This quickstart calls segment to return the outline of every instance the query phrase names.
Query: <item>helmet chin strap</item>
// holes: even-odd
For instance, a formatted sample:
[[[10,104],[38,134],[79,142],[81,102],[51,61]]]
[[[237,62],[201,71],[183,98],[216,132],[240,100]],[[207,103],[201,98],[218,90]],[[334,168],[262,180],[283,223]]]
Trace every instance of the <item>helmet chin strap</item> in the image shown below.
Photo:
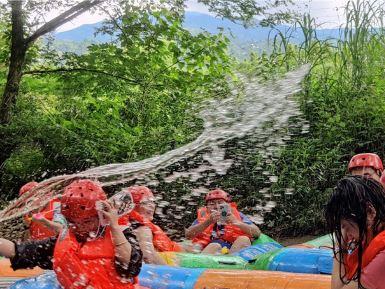
[[[90,233],[92,233],[91,231],[89,234],[89,238],[92,240],[94,240],[102,236],[105,231],[106,226],[102,226],[100,220],[99,221],[97,231],[96,230],[95,236],[90,237]]]

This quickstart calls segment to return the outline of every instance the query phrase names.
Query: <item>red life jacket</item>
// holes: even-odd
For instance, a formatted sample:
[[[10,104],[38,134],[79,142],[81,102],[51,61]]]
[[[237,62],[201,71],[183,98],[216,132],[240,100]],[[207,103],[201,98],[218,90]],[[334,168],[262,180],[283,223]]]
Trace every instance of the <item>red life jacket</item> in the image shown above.
[[[57,234],[57,233],[40,223],[32,221],[30,224],[29,231],[30,229],[30,235],[31,239],[38,240],[47,238],[58,235]],[[52,199],[47,205],[44,209],[39,212],[47,219],[51,221],[53,220],[55,206],[59,204],[60,206],[60,200],[58,199]]]
[[[117,274],[114,263],[115,257],[114,247],[109,227],[108,226],[103,237],[85,243],[81,245],[76,239],[73,233],[69,232],[65,233],[64,237],[59,236],[54,250],[53,267],[59,282],[65,289],[84,289],[88,288],[99,289],[133,289],[136,282],[137,284],[137,278],[125,279]]]
[[[221,240],[225,241],[231,244],[240,236],[246,236],[251,238],[251,235],[245,233],[237,227],[233,225],[224,225],[224,232],[221,234],[217,233]],[[203,232],[199,234],[194,238],[192,242],[198,244],[202,245],[202,248],[206,247],[212,240],[212,233],[214,230],[214,224],[209,225]],[[199,223],[202,223],[208,219],[210,215],[209,214],[206,207],[198,208],[198,213],[197,219]],[[235,203],[230,203],[232,213],[238,221],[242,221],[240,214]]]
[[[153,244],[156,250],[160,252],[172,251],[175,252],[181,252],[182,250],[179,244],[171,240],[163,230],[158,226],[154,224],[150,221],[146,219],[136,211],[133,211],[126,215],[122,216],[119,220],[119,224],[125,225],[131,220],[136,221],[144,226],[148,227],[152,231],[153,237]]]
[[[376,256],[379,253],[385,249],[385,229],[375,237],[364,250],[362,258],[362,264],[361,269],[365,268]],[[358,267],[358,248],[352,254],[346,255],[344,259],[345,263],[345,268],[347,277],[350,281],[353,278],[357,271]]]

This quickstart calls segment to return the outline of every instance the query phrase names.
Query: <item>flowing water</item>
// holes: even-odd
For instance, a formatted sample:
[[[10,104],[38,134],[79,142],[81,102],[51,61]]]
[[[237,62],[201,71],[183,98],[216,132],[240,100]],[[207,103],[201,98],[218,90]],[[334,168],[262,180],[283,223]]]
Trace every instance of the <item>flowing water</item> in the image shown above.
[[[94,168],[72,175],[64,175],[51,178],[41,183],[36,189],[25,194],[19,199],[12,203],[0,213],[0,222],[17,218],[32,210],[43,207],[48,201],[60,193],[65,185],[77,178],[90,178],[100,181],[105,187],[109,187],[115,192],[124,186],[135,184],[146,184],[155,189],[158,202],[157,217],[168,220],[170,224],[175,224],[175,219],[181,219],[186,215],[196,214],[194,210],[202,195],[212,188],[213,178],[226,175],[229,170],[237,164],[237,159],[228,153],[229,147],[239,147],[244,155],[257,152],[264,164],[269,164],[278,158],[280,148],[291,138],[288,133],[289,119],[300,115],[299,105],[292,96],[301,90],[301,82],[310,70],[307,64],[294,71],[288,73],[280,79],[262,83],[256,78],[239,77],[242,84],[242,89],[234,88],[232,95],[225,99],[208,101],[200,112],[198,117],[203,120],[203,131],[194,141],[169,152],[140,161],[131,163],[110,164]],[[277,182],[278,178],[262,167],[257,168],[266,179],[265,186],[257,189],[264,200],[259,200],[251,210],[250,217],[257,223],[262,223],[264,213],[269,211],[276,205],[271,199],[269,191],[271,184]],[[305,120],[292,124],[300,127],[301,132],[306,132],[308,128]],[[252,140],[253,148],[243,148],[245,139]],[[292,193],[289,187],[287,193]]]

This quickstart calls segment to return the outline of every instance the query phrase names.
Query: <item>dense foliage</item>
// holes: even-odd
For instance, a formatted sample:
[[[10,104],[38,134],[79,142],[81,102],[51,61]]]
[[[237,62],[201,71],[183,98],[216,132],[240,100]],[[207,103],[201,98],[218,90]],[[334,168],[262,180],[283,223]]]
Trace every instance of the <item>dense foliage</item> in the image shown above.
[[[383,158],[385,154],[384,148],[385,136],[382,132],[385,125],[385,60],[385,35],[381,20],[383,13],[383,7],[374,5],[367,1],[355,1],[348,4],[346,27],[341,28],[341,39],[331,39],[327,41],[318,40],[313,19],[307,15],[295,25],[305,35],[305,41],[296,46],[290,44],[290,39],[284,35],[293,35],[290,30],[277,36],[274,43],[275,51],[270,55],[254,56],[242,68],[249,73],[267,77],[272,74],[285,72],[303,63],[311,63],[311,73],[304,84],[304,92],[298,96],[304,116],[309,124],[309,132],[297,135],[283,151],[279,160],[268,169],[279,176],[278,182],[273,185],[271,192],[279,205],[266,218],[268,226],[283,234],[317,233],[323,230],[323,207],[337,180],[347,173],[347,164],[352,155],[363,152],[376,152]]]
[[[80,54],[69,53],[59,54],[53,49],[40,44],[30,51],[19,97],[14,110],[11,124],[0,128],[2,155],[7,159],[0,169],[2,199],[12,198],[21,184],[32,179],[40,180],[62,172],[72,172],[100,164],[134,161],[165,152],[194,139],[201,130],[200,121],[195,118],[194,109],[205,99],[228,94],[227,79],[235,69],[245,73],[267,79],[293,69],[304,63],[311,63],[311,72],[304,84],[304,90],[298,97],[304,117],[310,127],[302,131],[288,131],[293,137],[276,162],[261,168],[261,157],[257,154],[247,156],[225,176],[215,181],[216,185],[241,193],[235,197],[243,207],[252,206],[262,197],[260,190],[266,180],[260,171],[267,170],[279,177],[277,182],[273,182],[270,192],[278,205],[266,218],[265,228],[284,234],[316,233],[323,230],[322,209],[331,190],[338,179],[346,173],[347,162],[355,152],[375,152],[384,158],[385,97],[385,32],[381,23],[382,7],[373,5],[366,1],[349,2],[346,27],[342,28],[340,39],[318,40],[314,20],[309,16],[305,16],[297,22],[292,31],[279,32],[272,42],[273,53],[252,54],[249,59],[235,66],[227,52],[228,41],[220,34],[215,36],[204,33],[193,34],[182,28],[181,17],[166,11],[147,13],[129,12],[106,24],[101,32],[111,35],[114,42],[90,45],[86,53]],[[6,24],[0,22],[0,93],[5,82],[8,56],[9,33]],[[255,144],[251,140],[244,140],[242,148],[236,148],[230,153],[240,155]],[[298,44],[288,36],[301,32],[305,42]]]
[[[10,153],[2,168],[1,189],[5,198],[21,184],[31,179],[39,179],[62,172],[73,172],[92,166],[116,162],[129,162],[162,153],[194,139],[199,131],[200,120],[195,119],[193,110],[202,100],[211,97],[219,97],[227,92],[226,78],[229,74],[231,61],[227,53],[227,39],[220,34],[215,36],[203,33],[193,35],[182,27],[180,16],[166,11],[148,13],[127,12],[118,19],[106,24],[102,32],[113,34],[114,42],[90,45],[87,53],[80,55],[69,53],[59,55],[48,47],[43,47],[35,57],[35,61],[27,67],[11,124],[1,129],[3,154]]]

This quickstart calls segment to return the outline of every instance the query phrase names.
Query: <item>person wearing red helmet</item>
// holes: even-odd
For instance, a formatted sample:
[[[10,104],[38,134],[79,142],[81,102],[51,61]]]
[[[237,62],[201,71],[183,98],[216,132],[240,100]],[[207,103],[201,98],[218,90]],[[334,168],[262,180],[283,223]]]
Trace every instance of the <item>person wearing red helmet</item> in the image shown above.
[[[24,216],[24,221],[28,228],[24,237],[26,239],[31,239],[38,240],[57,235],[62,228],[66,226],[66,222],[64,218],[60,212],[60,201],[56,198],[48,203],[43,209],[34,211]],[[32,181],[22,186],[19,191],[19,197],[32,190],[37,187],[39,183]]]
[[[23,185],[19,190],[19,197],[38,186],[38,183],[34,181],[30,181],[32,182],[29,182]]]
[[[33,240],[21,243],[17,243],[4,239],[0,239],[0,255],[11,259],[11,265],[14,270],[39,266],[44,269],[53,269],[61,286],[65,289],[75,288],[82,289],[90,288],[99,289],[111,289],[116,288],[127,289],[134,288],[141,268],[142,252],[130,227],[121,227],[118,223],[118,216],[114,208],[110,205],[102,188],[99,184],[90,180],[78,180],[73,182],[65,188],[62,198],[62,213],[67,219],[69,226],[64,228],[58,236],[40,240]],[[101,217],[108,223],[101,226]]]
[[[359,175],[368,177],[380,182],[381,175],[384,169],[382,161],[378,155],[373,153],[362,153],[353,156],[350,161],[348,167],[349,173],[352,175]]]
[[[156,205],[154,196],[151,190],[145,186],[132,186],[126,189],[131,195],[135,206],[134,210],[120,219],[120,223],[123,224],[131,223],[135,231],[138,240],[143,254],[143,259],[145,263],[160,265],[167,265],[166,261],[157,253],[170,251],[179,252],[183,250],[177,243],[172,241],[163,230],[152,222],[154,216]]]
[[[244,215],[238,211],[235,203],[231,203],[229,195],[224,191],[220,189],[216,189],[207,193],[205,198],[206,206],[198,209],[198,219],[186,230],[185,234],[187,239],[192,239],[193,244],[200,246],[202,253],[211,254],[218,254],[224,247],[228,249],[230,253],[234,253],[246,247],[251,245],[251,240],[259,237],[261,233],[260,229],[255,225]]]

